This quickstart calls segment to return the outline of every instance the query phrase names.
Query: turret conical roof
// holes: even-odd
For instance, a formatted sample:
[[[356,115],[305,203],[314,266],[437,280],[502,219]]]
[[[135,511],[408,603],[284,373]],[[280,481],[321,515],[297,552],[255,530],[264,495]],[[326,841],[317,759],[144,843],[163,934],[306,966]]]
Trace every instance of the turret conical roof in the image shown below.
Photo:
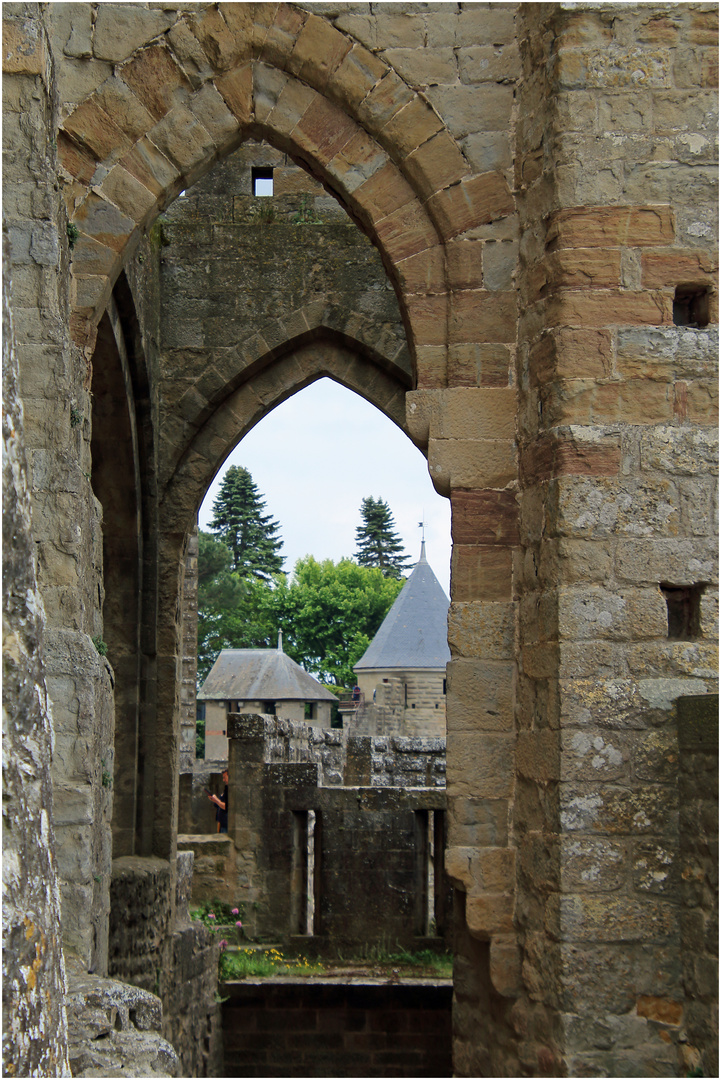
[[[447,640],[447,621],[449,601],[426,559],[424,542],[422,542],[420,558],[365,653],[354,667],[356,672],[394,668],[416,669],[421,668],[443,668],[451,658]]]

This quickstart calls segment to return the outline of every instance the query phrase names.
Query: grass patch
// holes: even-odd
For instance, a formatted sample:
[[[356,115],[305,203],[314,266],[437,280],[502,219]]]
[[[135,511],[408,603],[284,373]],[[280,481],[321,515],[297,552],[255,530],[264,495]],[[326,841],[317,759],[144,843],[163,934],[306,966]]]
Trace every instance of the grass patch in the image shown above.
[[[305,956],[285,957],[277,948],[264,949],[249,949],[229,950],[222,952],[220,960],[220,976],[222,980],[229,981],[250,977],[267,977],[279,975],[311,976],[325,973],[325,967],[317,962],[311,963]]]

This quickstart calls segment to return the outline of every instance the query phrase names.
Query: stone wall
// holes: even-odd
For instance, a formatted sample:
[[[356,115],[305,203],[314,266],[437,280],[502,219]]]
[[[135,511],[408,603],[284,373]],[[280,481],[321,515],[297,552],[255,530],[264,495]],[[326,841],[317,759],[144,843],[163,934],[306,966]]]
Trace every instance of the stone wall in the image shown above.
[[[162,1032],[177,1054],[182,1076],[218,1076],[222,1058],[217,997],[219,948],[201,922],[191,922],[188,911],[193,865],[193,853],[183,852],[178,855],[179,866],[175,886],[167,860],[125,857],[114,860],[111,893],[110,973],[124,982],[156,995],[159,1016],[162,1001]],[[171,904],[171,891],[176,888],[175,904]]]
[[[392,676],[381,678],[379,673],[359,676],[358,683],[363,696],[355,711],[347,713],[349,723],[356,734],[377,735],[428,736],[444,738],[446,733],[445,700],[445,667],[438,671],[417,670],[401,671]]]
[[[274,983],[249,979],[241,983],[224,984],[223,1018],[226,1073],[247,1076],[305,1076],[309,1075],[430,1077],[451,1076],[451,985],[405,982],[399,985],[356,980],[351,983],[326,980]]]
[[[244,904],[244,923],[250,935],[286,939],[289,935],[308,934],[327,948],[357,947],[372,941],[411,944],[434,934],[446,937],[450,931],[448,886],[442,868],[444,806],[441,739],[355,738],[342,731],[319,731],[308,725],[250,715],[230,716],[229,832],[235,848],[227,852],[222,884],[216,880],[216,893],[234,904]],[[190,836],[182,839],[207,860],[211,857],[209,842]],[[201,887],[211,889],[211,878],[206,875]]]
[[[681,954],[686,1005],[685,1028],[686,1042],[681,1044],[681,1061],[686,1074],[698,1069],[705,1075],[716,1075],[718,1069],[718,698],[708,697],[679,697],[676,708],[678,726],[680,827],[678,860],[658,850],[644,852],[645,858],[638,860],[638,870],[652,876],[660,889],[670,879],[679,882],[683,907],[681,917]],[[659,1005],[650,1000],[646,1006],[649,1012]]]
[[[39,588],[45,610],[45,669],[55,728],[53,806],[65,946],[101,973],[107,963],[112,814],[115,854],[164,859],[175,874],[182,667],[181,595],[188,537],[207,484],[238,437],[283,398],[328,372],[372,401],[423,449],[437,489],[452,500],[453,542],[448,685],[448,863],[466,918],[457,976],[456,1071],[473,1068],[481,1053],[498,1073],[673,1071],[684,1069],[685,1023],[710,1005],[680,957],[689,951],[684,895],[673,879],[662,890],[640,865],[656,850],[679,853],[676,700],[716,693],[715,443],[716,283],[716,6],[697,2],[675,5],[265,5],[3,4],[4,210],[12,244],[12,297]],[[263,334],[220,345],[209,367],[202,340],[163,372],[161,333],[165,241],[156,216],[248,140],[263,142],[313,175],[372,242],[354,239],[371,276],[382,266],[395,329],[363,342],[363,319],[331,323],[322,351],[315,338],[333,311],[303,309],[302,324],[263,318]],[[191,298],[186,322],[205,334],[222,332]],[[247,224],[219,222],[216,238],[223,249]],[[662,1019],[649,1015],[648,998],[667,1003]],[[280,221],[278,235],[302,228]]]

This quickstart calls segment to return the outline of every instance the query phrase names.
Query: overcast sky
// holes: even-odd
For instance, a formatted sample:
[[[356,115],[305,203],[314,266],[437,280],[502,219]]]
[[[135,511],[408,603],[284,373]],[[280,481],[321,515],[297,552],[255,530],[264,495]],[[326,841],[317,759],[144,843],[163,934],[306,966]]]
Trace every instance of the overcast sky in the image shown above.
[[[450,561],[450,502],[436,493],[429,478],[426,460],[403,432],[365,399],[325,377],[301,391],[275,409],[244,437],[228,458],[207,493],[199,514],[200,528],[207,530],[212,516],[212,505],[225,470],[231,465],[247,467],[266,502],[266,512],[280,523],[286,571],[292,569],[297,559],[309,553],[318,559],[353,557],[356,545],[355,530],[361,523],[359,508],[364,496],[384,499],[390,506],[398,532],[413,563],[420,553],[421,530],[418,523],[424,518],[427,558],[445,592],[449,593]]]

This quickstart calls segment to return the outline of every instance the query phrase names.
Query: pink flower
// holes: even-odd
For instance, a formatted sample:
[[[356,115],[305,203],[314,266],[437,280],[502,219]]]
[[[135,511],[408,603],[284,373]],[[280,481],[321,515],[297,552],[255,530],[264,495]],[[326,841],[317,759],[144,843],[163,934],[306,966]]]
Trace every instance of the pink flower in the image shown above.
[[[235,925],[239,928],[242,928],[242,922],[240,921],[236,921]]]
[[[231,912],[233,915],[237,915],[239,914],[239,910],[238,908],[234,908]]]
[[[219,943],[221,950],[225,950],[225,949],[228,945],[228,944],[227,940],[223,939],[219,942]]]
[[[215,914],[211,912],[208,916],[211,919],[215,919]]]

